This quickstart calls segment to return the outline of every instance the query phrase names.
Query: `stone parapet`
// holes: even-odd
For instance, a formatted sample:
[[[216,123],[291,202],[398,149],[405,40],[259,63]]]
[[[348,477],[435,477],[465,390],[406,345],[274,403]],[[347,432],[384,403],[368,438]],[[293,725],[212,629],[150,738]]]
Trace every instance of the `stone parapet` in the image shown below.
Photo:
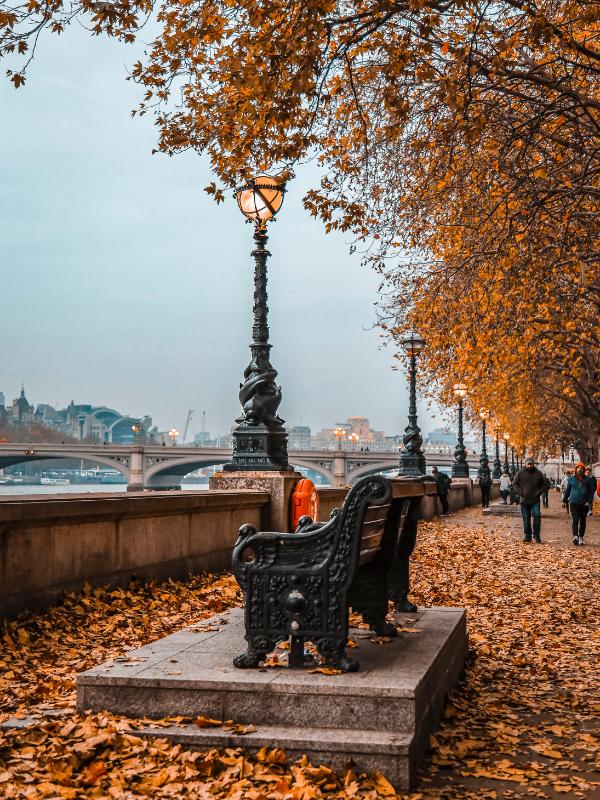
[[[126,586],[134,575],[144,579],[163,580],[209,570],[230,569],[232,548],[240,525],[250,523],[261,529],[270,502],[269,493],[262,491],[238,491],[204,492],[168,492],[78,497],[68,496],[58,497],[24,496],[3,500],[0,504],[0,618],[15,616],[24,611],[44,608],[56,601],[64,591],[80,591],[85,581],[94,586],[108,584]]]

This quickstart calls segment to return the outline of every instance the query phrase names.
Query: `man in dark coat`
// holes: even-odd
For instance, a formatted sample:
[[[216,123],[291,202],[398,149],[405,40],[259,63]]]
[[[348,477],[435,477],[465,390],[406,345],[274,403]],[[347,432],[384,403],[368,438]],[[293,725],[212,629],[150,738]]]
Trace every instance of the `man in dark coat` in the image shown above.
[[[546,485],[546,478],[542,472],[536,468],[534,458],[528,457],[525,461],[525,468],[520,470],[516,475],[513,482],[513,487],[520,498],[521,504],[521,511],[524,529],[524,542],[531,542],[533,533],[533,540],[537,543],[541,543],[541,520],[540,497]],[[532,516],[533,518],[533,532],[532,529]]]
[[[449,487],[451,483],[451,478],[444,473],[439,471],[435,465],[432,469],[432,474],[436,483],[438,495],[439,496],[442,508],[442,512],[441,516],[449,516],[448,493]]]

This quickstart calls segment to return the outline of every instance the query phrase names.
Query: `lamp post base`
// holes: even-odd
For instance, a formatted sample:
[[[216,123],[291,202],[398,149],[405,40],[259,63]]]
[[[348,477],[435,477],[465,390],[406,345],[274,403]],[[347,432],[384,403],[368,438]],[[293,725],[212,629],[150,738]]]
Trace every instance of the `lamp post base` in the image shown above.
[[[233,451],[232,460],[223,465],[223,472],[284,471],[293,472],[293,467],[289,466],[287,448],[287,433],[283,428],[274,430],[263,424],[252,426],[242,422],[233,432]]]
[[[469,478],[469,469],[468,464],[458,463],[453,463],[451,473],[452,477],[463,478]]]
[[[425,474],[425,470],[423,462],[423,457],[415,454],[402,453],[400,457],[399,471],[398,475],[402,477],[421,477]]]
[[[252,470],[231,472],[209,478],[209,486],[210,490],[257,490],[270,493],[270,502],[265,509],[262,529],[286,532],[290,531],[290,498],[296,484],[303,476],[291,469],[282,471],[268,470]]]

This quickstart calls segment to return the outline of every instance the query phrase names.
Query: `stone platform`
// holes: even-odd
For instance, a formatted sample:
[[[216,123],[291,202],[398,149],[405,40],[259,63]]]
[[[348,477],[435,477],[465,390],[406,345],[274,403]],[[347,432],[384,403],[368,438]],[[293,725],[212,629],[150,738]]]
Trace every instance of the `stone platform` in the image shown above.
[[[243,612],[239,608],[186,629],[78,675],[77,684],[78,710],[106,710],[131,717],[201,716],[253,726],[257,730],[244,735],[220,727],[204,728],[193,723],[140,729],[140,735],[165,737],[188,748],[241,747],[253,753],[264,746],[283,748],[290,760],[306,753],[310,761],[344,770],[352,761],[359,771],[381,771],[402,792],[414,784],[417,767],[427,748],[429,734],[438,726],[445,700],[462,673],[467,652],[466,615],[462,609],[421,609],[413,615],[398,614],[396,623],[407,630],[396,639],[381,640],[366,629],[351,629],[351,637],[358,647],[349,651],[360,663],[359,673],[330,675],[278,666],[241,671],[232,666],[232,658],[245,650]],[[285,658],[285,650],[275,651]]]
[[[483,509],[483,516],[515,516],[519,518],[521,517],[520,505],[514,504],[493,503],[487,508]]]

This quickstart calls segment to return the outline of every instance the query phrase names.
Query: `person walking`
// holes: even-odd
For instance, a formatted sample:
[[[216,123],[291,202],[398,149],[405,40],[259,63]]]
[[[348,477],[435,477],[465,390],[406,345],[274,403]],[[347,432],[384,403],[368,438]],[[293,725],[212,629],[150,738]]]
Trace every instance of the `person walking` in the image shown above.
[[[435,465],[432,469],[432,474],[436,483],[438,494],[442,508],[442,512],[441,516],[445,517],[449,516],[448,492],[452,479],[445,473],[439,471]]]
[[[480,476],[479,482],[481,493],[482,508],[488,508],[489,505],[492,483],[491,473],[489,468],[483,470]]]
[[[567,485],[569,478],[571,474],[570,470],[567,470],[564,474],[561,481],[560,486],[560,490],[563,497],[566,490]],[[567,500],[566,504],[563,500],[563,506],[566,510],[567,513],[569,513],[569,504]]]
[[[546,484],[546,479],[542,472],[536,468],[533,457],[526,457],[525,462],[525,467],[517,473],[513,482],[513,487],[520,498],[524,533],[524,542],[531,542],[532,538],[537,543],[541,543],[541,520],[540,499],[543,489]],[[533,531],[532,528],[532,517],[533,519]]]
[[[507,500],[510,494],[511,481],[509,475],[507,471],[503,471],[500,478],[500,494],[504,505],[507,505]]]
[[[543,508],[549,508],[549,490],[551,487],[551,482],[548,477],[544,475],[545,480],[543,489],[541,495],[541,499]]]
[[[583,545],[586,526],[588,507],[590,500],[591,483],[586,481],[585,466],[581,461],[575,468],[575,474],[569,477],[563,498],[563,504],[569,504],[572,520],[572,540],[574,545],[578,546]]]
[[[590,489],[590,495],[588,515],[590,517],[593,513],[594,498],[596,494],[597,490],[597,479],[592,473],[591,467],[586,467],[586,476],[585,480],[588,482]]]

